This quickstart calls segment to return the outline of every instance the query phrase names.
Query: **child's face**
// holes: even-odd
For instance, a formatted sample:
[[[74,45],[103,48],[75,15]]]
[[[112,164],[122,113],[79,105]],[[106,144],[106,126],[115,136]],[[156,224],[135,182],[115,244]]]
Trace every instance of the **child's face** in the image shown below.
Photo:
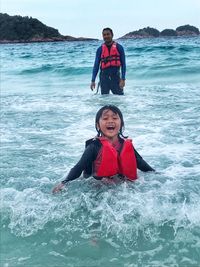
[[[102,134],[109,139],[115,140],[114,139],[117,137],[121,127],[121,120],[119,116],[119,115],[108,109],[107,109],[103,111],[102,115],[99,120],[99,123],[97,123],[97,127],[101,130]]]

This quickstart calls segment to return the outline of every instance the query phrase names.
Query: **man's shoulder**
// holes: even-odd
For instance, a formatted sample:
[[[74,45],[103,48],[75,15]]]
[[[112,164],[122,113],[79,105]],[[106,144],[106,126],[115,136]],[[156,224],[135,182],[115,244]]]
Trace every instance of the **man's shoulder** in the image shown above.
[[[123,51],[123,46],[117,42],[115,42],[118,49],[122,49]]]
[[[98,47],[96,51],[96,53],[99,57],[101,55],[102,49],[102,45]]]
[[[103,50],[102,49],[103,44],[101,44],[97,49],[97,51]]]

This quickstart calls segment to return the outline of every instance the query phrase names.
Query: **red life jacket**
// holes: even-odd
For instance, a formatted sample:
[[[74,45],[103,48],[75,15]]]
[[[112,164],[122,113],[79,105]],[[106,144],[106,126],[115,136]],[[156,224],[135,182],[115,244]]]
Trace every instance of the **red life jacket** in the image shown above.
[[[124,140],[123,146],[121,151],[119,155],[117,151],[116,150],[110,143],[107,139],[103,138],[99,138],[100,141],[102,145],[102,147],[94,163],[94,169],[95,173],[94,176],[101,177],[105,177],[112,176],[118,174],[125,176],[131,180],[133,180],[137,179],[137,166],[132,140],[128,139]],[[100,158],[100,162],[96,163]]]
[[[108,48],[105,43],[102,45],[101,62],[101,69],[104,69],[112,66],[113,67],[120,67],[121,65],[120,59],[120,55],[117,48],[117,45],[114,41],[110,49],[110,53]]]

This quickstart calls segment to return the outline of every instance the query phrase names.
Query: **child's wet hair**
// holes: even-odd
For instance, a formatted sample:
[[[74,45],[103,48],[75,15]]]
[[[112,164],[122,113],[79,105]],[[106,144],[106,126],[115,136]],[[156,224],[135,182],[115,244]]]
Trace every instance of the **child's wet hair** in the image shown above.
[[[96,136],[100,136],[101,135],[101,131],[97,128],[97,124],[99,124],[99,121],[102,115],[105,110],[110,110],[114,113],[119,115],[121,122],[121,126],[119,132],[119,136],[122,136],[124,138],[128,138],[124,136],[123,133],[125,127],[124,125],[124,121],[122,113],[119,108],[114,105],[106,105],[104,106],[97,112],[95,120],[95,127],[97,131],[98,135]]]

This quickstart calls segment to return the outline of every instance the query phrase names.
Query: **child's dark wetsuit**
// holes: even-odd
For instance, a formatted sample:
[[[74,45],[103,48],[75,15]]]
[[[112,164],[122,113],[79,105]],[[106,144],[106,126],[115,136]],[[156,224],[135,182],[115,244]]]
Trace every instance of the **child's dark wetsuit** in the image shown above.
[[[67,176],[62,182],[64,184],[79,177],[84,170],[84,177],[88,177],[92,175],[93,173],[93,164],[97,157],[102,146],[101,142],[97,139],[91,139],[87,141],[86,142],[86,148],[81,158],[77,164],[72,168]],[[145,172],[151,171],[155,171],[148,163],[143,160],[143,159],[135,149],[134,150],[135,156],[137,164],[137,168],[142,171]],[[121,145],[121,148],[125,139],[119,138],[119,142]],[[97,177],[94,178],[98,179]]]

